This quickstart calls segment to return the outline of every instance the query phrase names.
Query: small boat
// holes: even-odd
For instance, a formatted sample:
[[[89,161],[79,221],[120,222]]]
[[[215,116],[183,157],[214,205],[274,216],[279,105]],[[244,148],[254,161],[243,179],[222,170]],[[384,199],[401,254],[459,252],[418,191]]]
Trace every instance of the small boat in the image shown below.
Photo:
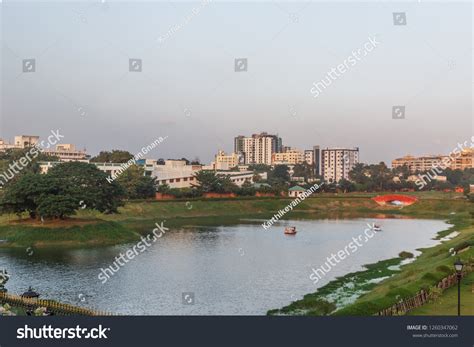
[[[382,229],[380,225],[376,224],[373,225],[373,230],[376,231],[382,231]]]
[[[295,235],[296,233],[296,227],[292,226],[293,227],[286,227],[284,231],[284,234],[291,235]]]

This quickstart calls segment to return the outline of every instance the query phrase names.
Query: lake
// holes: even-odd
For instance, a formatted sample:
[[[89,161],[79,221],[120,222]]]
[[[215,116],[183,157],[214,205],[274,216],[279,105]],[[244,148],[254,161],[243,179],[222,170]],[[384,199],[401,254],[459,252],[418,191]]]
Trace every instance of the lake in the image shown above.
[[[259,224],[241,224],[232,226],[188,228],[168,231],[145,251],[124,265],[104,284],[98,278],[101,269],[111,265],[120,252],[125,253],[133,244],[109,247],[74,249],[0,249],[0,268],[6,268],[11,277],[6,286],[10,293],[22,294],[30,285],[44,297],[118,314],[133,315],[263,315],[270,309],[282,307],[340,276],[363,269],[363,265],[394,257],[402,251],[414,252],[418,248],[435,246],[439,241],[432,240],[438,232],[449,228],[445,222],[436,220],[396,219],[282,220],[266,231]],[[309,277],[312,268],[320,267],[331,254],[343,249],[355,237],[364,233],[368,222],[382,224],[383,229],[356,251],[335,266],[315,286]],[[295,225],[299,233],[293,236],[283,234],[284,226]]]

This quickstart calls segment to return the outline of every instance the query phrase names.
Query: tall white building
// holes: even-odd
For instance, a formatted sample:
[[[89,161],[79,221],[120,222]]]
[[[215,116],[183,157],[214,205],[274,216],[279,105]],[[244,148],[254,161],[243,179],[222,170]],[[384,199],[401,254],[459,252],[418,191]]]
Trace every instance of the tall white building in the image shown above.
[[[321,173],[325,182],[339,182],[342,178],[349,179],[349,173],[352,169],[359,161],[359,147],[353,148],[328,148],[321,150]]]
[[[271,135],[265,132],[258,134],[254,134],[250,137],[239,136],[234,139],[234,152],[243,154],[245,164],[263,164],[272,165],[272,154],[275,153],[281,152],[282,144],[281,138],[276,135]]]

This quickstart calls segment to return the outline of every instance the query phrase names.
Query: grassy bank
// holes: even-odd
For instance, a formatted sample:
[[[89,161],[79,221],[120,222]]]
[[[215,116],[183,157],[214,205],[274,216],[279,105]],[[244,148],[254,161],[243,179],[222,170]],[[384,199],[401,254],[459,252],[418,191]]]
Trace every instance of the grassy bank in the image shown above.
[[[24,219],[19,222],[17,215],[0,215],[0,239],[8,242],[0,243],[1,247],[33,245],[38,246],[104,244],[117,244],[135,240],[138,234],[150,233],[156,222],[164,222],[167,227],[173,228],[195,226],[209,226],[242,223],[241,219],[268,219],[279,210],[284,208],[293,200],[286,198],[241,198],[237,199],[170,201],[151,201],[131,202],[120,208],[118,214],[104,215],[94,211],[82,210],[75,216],[63,222],[43,223]],[[399,216],[418,218],[449,218],[451,213],[468,213],[468,204],[461,195],[452,193],[444,195],[438,192],[416,193],[420,200],[417,204],[401,209],[396,207],[381,207],[369,198],[376,194],[365,193],[343,194],[319,194],[315,197],[304,200],[292,211],[286,214],[284,218],[299,218],[303,219]]]
[[[409,315],[428,315],[432,316],[443,315],[457,315],[457,286],[453,286],[445,291],[441,296],[432,302],[418,308],[410,312]],[[474,315],[474,272],[463,278],[461,282],[461,315]]]
[[[87,223],[76,223],[65,226],[46,226],[36,225],[29,223],[11,223],[0,226],[0,240],[6,240],[6,243],[0,243],[0,247],[39,247],[62,246],[77,246],[100,245],[107,245],[130,242],[139,239],[140,236],[135,232],[116,222],[106,221],[91,221]]]

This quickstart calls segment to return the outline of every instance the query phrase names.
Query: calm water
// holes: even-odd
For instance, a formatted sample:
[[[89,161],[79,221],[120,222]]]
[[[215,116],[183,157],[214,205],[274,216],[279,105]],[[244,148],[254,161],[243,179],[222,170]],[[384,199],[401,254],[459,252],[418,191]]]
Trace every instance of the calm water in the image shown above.
[[[375,219],[284,221],[275,225],[267,232],[259,225],[244,224],[233,226],[177,230],[171,230],[149,248],[124,266],[104,285],[97,277],[101,269],[111,265],[119,252],[125,253],[130,245],[72,250],[33,250],[33,255],[28,255],[26,250],[0,250],[0,268],[6,267],[11,276],[6,288],[13,293],[22,293],[30,284],[45,298],[52,298],[62,301],[121,314],[172,315],[254,315],[265,314],[267,310],[284,306],[323,285],[338,276],[362,269],[362,265],[397,256],[400,251],[413,251],[417,248],[434,246],[437,242],[432,239],[436,233],[447,228],[447,224],[437,220]],[[360,249],[338,264],[315,286],[309,278],[312,267],[319,267],[331,253],[335,253],[364,231],[367,223],[381,223],[384,230],[363,245]],[[299,233],[295,236],[285,236],[283,232],[284,225],[295,225]],[[194,292],[194,305],[184,305],[182,299],[183,292]]]

